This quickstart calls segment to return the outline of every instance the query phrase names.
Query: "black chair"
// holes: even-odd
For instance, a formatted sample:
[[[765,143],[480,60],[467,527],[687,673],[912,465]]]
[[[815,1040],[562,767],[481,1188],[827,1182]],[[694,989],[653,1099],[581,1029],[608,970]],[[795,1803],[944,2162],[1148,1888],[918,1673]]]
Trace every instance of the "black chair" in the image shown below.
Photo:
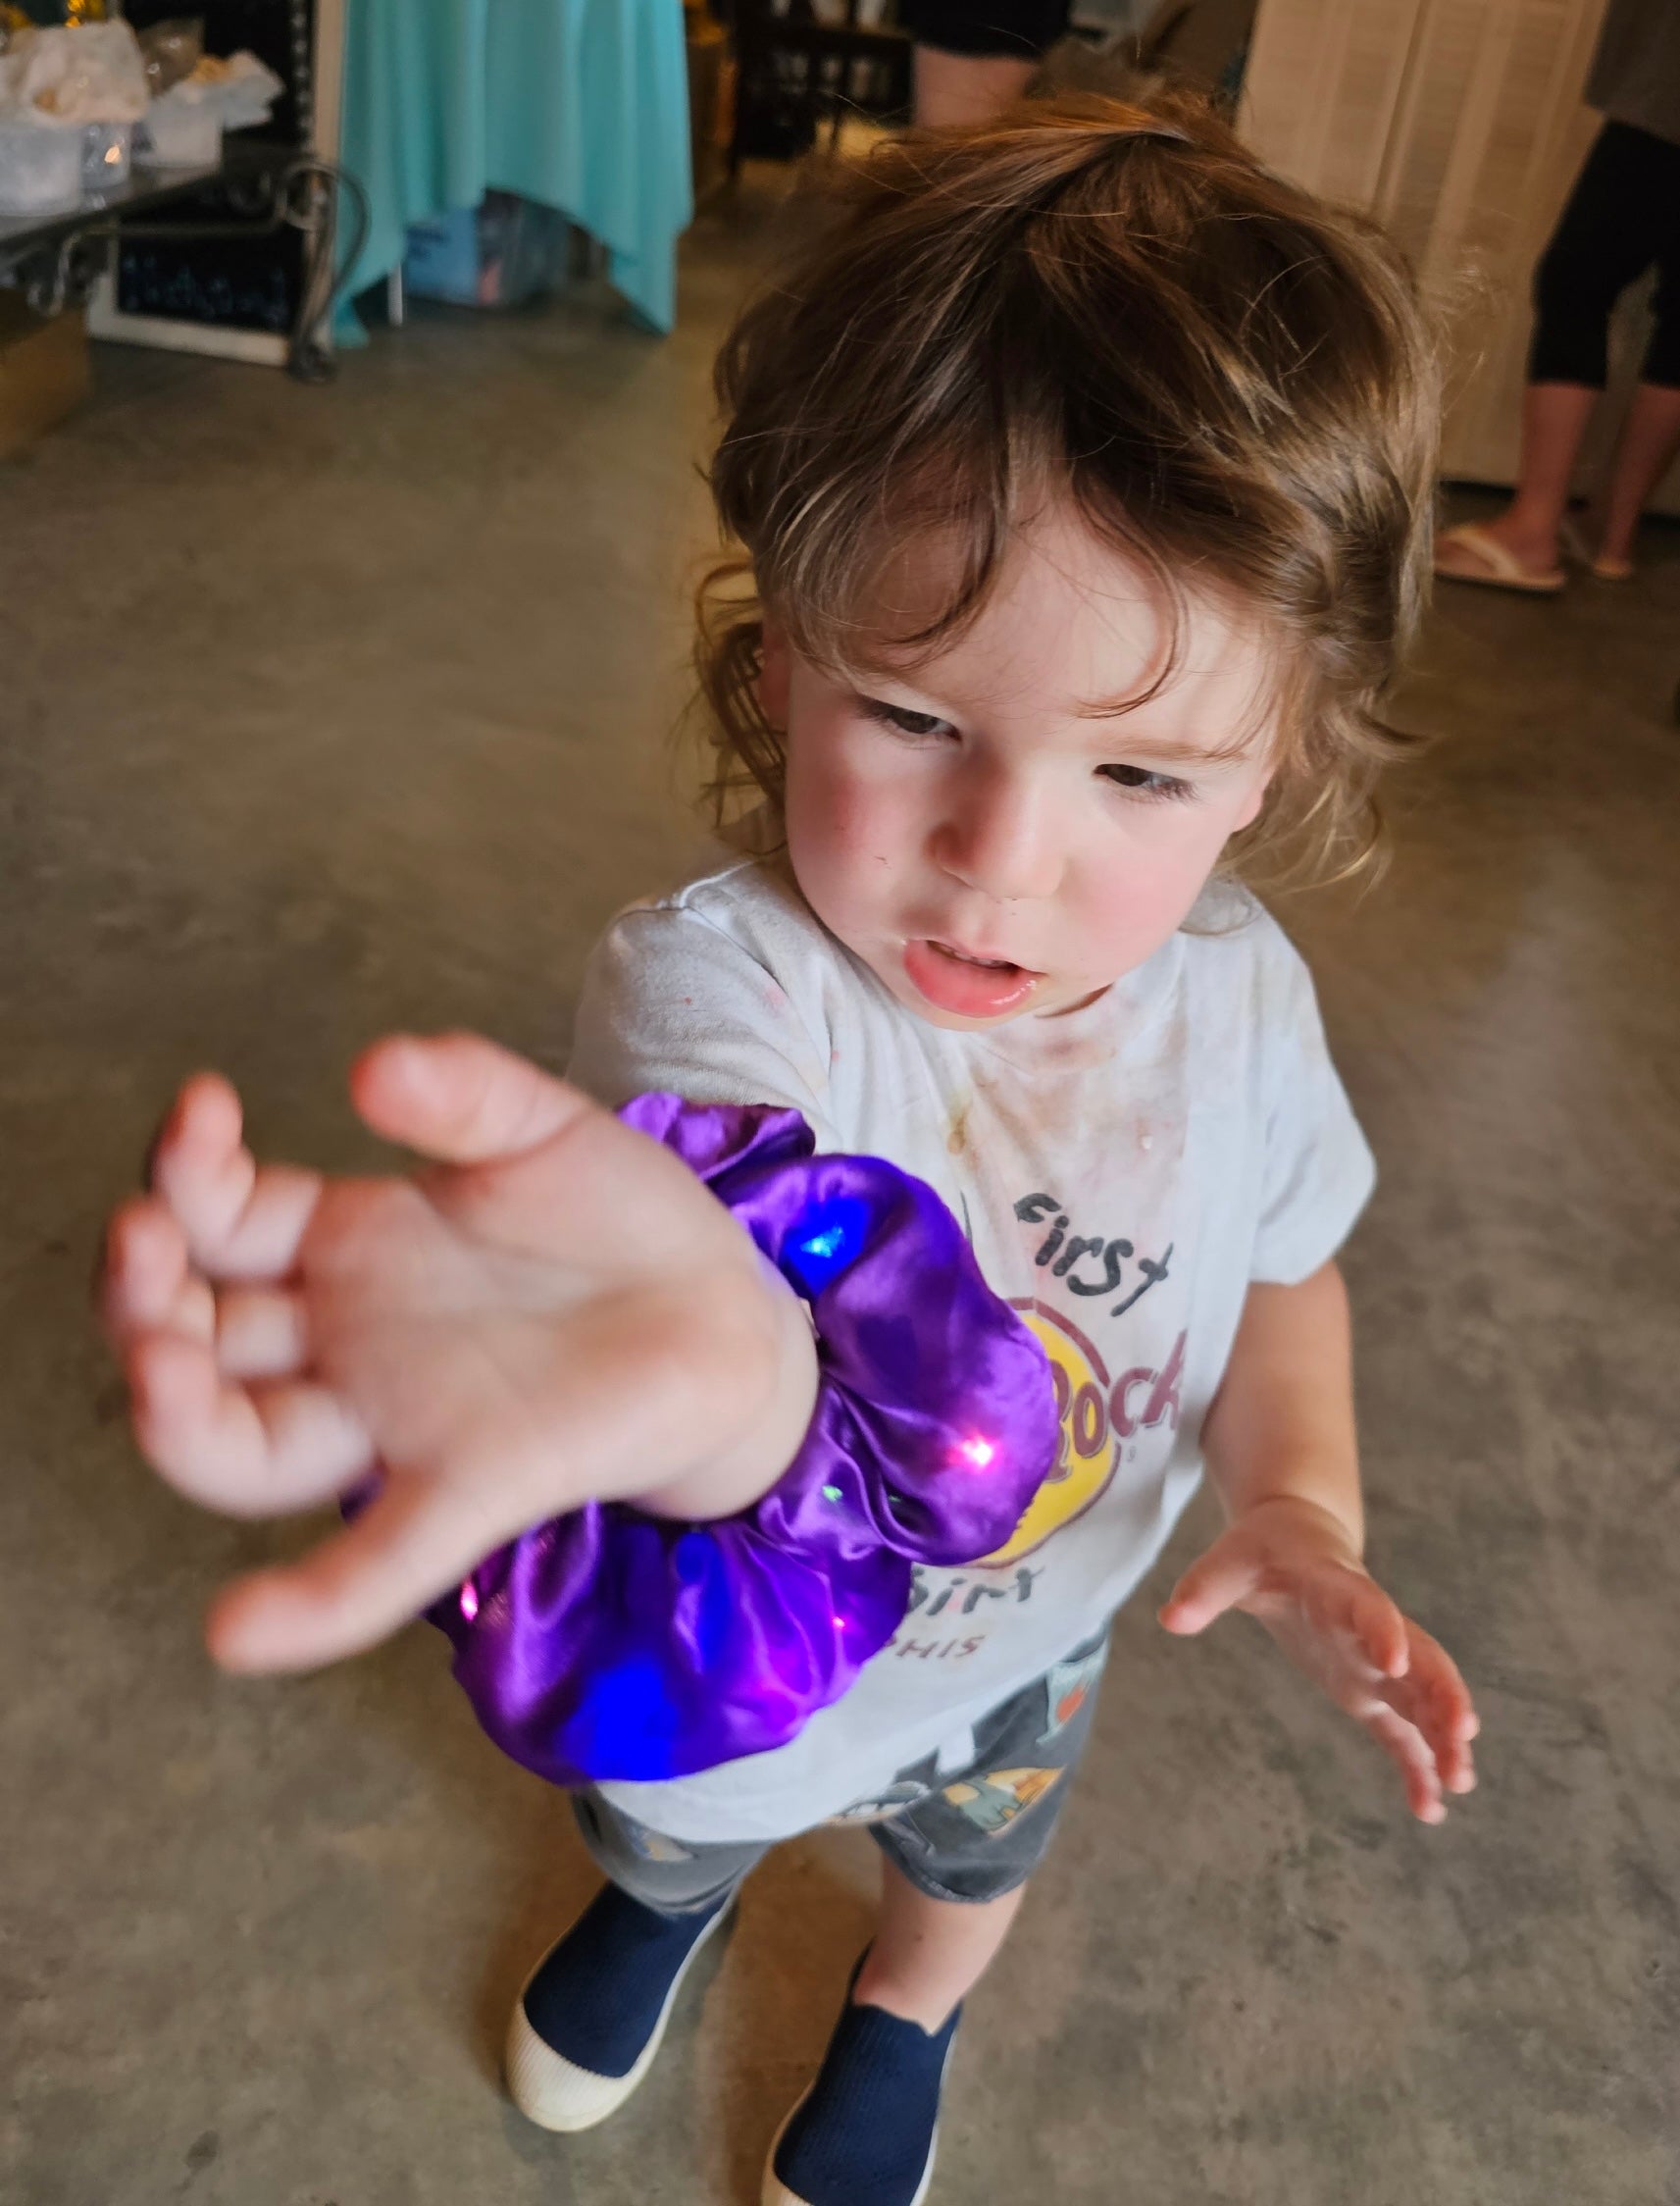
[[[777,13],[768,0],[731,0],[723,15],[730,30],[736,64],[735,113],[727,168],[733,180],[744,158],[793,159],[811,147],[825,120],[835,145],[845,115],[858,112],[886,122],[906,119],[911,101],[911,39],[894,26],[866,26],[858,22],[859,0],[845,0],[845,20],[829,22],[818,17],[810,0],[789,0],[785,13]]]

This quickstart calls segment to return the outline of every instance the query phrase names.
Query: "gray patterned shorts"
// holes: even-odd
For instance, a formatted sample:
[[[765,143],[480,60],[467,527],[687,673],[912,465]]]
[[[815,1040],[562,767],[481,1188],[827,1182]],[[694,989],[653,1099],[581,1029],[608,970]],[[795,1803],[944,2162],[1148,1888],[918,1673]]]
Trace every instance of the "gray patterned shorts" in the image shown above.
[[[875,1842],[914,1886],[934,1899],[976,1904],[998,1898],[1024,1882],[1041,1862],[1059,1819],[1070,1776],[1086,1746],[1107,1644],[1105,1629],[979,1720],[973,1727],[974,1758],[958,1771],[939,1770],[932,1755],[901,1771],[881,1797],[859,1804],[835,1821],[866,1824]],[[669,1914],[710,1908],[737,1887],[769,1850],[769,1843],[704,1843],[676,1841],[625,1816],[595,1792],[575,1795],[574,1809],[585,1843],[608,1878],[645,1905]]]

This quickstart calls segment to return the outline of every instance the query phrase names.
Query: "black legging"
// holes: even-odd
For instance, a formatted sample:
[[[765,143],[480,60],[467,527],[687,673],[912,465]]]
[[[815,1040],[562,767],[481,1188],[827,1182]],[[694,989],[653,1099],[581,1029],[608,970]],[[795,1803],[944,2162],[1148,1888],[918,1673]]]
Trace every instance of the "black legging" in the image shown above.
[[[1030,60],[1040,57],[1067,31],[1071,0],[900,0],[899,21],[909,28],[917,44],[968,57]]]
[[[1680,387],[1680,144],[1613,120],[1603,126],[1536,272],[1534,289],[1537,318],[1528,366],[1528,382],[1569,384],[1601,388],[1605,385],[1607,324],[1619,293],[1655,263],[1654,327],[1641,377],[1646,383]]]

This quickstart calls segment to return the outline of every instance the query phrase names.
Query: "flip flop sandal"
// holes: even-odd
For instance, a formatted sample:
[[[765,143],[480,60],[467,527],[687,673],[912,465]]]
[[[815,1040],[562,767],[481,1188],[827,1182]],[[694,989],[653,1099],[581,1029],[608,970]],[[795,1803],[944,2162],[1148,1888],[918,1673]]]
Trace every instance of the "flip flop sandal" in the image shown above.
[[[1560,529],[1560,539],[1567,553],[1596,579],[1609,583],[1623,583],[1632,580],[1637,570],[1633,560],[1610,558],[1592,552],[1584,536],[1573,521],[1565,520]]]
[[[1558,594],[1565,587],[1566,578],[1560,569],[1539,570],[1526,567],[1501,542],[1476,524],[1464,524],[1447,531],[1440,539],[1433,572],[1440,578],[1529,594]],[[1449,545],[1454,545],[1482,563],[1482,572],[1443,563],[1439,553]]]

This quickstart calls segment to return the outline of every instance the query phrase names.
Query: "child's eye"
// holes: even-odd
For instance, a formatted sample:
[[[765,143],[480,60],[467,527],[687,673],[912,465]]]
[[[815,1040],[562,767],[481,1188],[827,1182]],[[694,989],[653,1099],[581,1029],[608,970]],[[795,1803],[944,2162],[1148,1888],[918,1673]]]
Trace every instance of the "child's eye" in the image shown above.
[[[859,700],[866,716],[908,736],[924,737],[952,732],[950,724],[937,716],[894,705],[881,699],[865,697]]]
[[[1099,774],[1127,792],[1146,798],[1185,799],[1195,795],[1192,785],[1182,779],[1140,767],[1123,764],[1105,764],[1098,769]]]

